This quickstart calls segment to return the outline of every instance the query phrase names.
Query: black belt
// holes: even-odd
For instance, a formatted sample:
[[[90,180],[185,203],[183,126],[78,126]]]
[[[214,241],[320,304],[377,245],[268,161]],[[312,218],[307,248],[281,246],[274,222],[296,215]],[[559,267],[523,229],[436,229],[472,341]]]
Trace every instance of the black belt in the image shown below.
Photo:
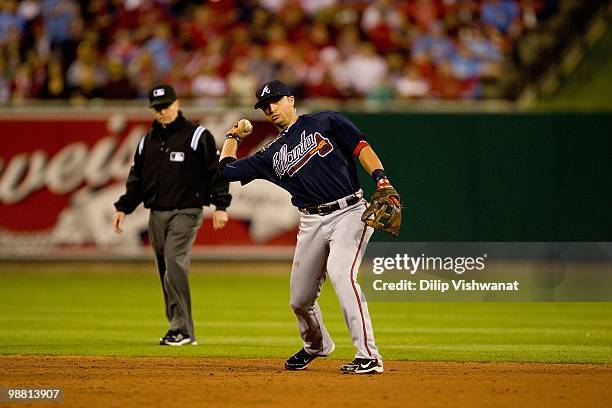
[[[321,215],[321,216],[330,214],[335,211],[341,209],[339,201],[327,204],[323,204],[316,206],[300,208],[303,213],[311,215]],[[347,207],[356,204],[362,197],[355,195],[353,195],[346,198]]]

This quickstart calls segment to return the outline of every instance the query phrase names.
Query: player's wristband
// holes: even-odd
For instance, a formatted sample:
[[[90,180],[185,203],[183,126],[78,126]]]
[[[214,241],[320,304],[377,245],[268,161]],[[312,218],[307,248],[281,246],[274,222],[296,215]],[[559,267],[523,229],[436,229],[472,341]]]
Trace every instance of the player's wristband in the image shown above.
[[[375,169],[371,174],[372,177],[375,182],[378,183],[378,181],[382,179],[386,179],[385,173],[383,169]]]
[[[226,135],[226,139],[232,139],[236,140],[238,144],[240,144],[242,140],[241,139],[237,134],[229,133],[227,134]]]

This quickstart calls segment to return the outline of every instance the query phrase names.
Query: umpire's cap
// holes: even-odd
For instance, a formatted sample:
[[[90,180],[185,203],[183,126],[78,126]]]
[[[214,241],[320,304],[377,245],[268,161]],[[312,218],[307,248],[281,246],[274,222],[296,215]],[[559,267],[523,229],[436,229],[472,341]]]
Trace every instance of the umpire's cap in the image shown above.
[[[149,103],[149,107],[152,108],[158,105],[168,105],[173,103],[177,98],[176,94],[174,90],[170,85],[164,84],[159,84],[150,89],[148,93]]]
[[[292,94],[289,87],[286,84],[279,80],[272,80],[266,82],[258,88],[256,92],[256,96],[258,100],[254,107],[256,109],[263,108],[267,100],[274,99],[283,96],[291,96]]]

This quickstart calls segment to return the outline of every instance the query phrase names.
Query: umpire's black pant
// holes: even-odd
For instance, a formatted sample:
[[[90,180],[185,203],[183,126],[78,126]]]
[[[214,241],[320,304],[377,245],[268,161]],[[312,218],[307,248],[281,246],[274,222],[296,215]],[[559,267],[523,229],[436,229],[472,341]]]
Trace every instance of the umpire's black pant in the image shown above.
[[[203,217],[203,212],[201,208],[191,208],[166,211],[151,210],[149,220],[149,235],[156,257],[157,265],[163,289],[166,312],[170,330],[178,331],[189,336],[195,342],[194,327],[191,310],[191,302],[188,275],[190,260],[190,252],[198,230],[202,223]]]

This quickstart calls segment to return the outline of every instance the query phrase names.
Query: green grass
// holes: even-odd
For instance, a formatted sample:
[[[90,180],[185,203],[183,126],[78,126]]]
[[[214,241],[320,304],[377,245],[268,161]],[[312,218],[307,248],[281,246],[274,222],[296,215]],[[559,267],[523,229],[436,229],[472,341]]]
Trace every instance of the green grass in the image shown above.
[[[110,264],[102,265],[60,264],[50,267],[44,264],[0,265],[0,354],[61,355],[253,357],[286,358],[301,346],[294,317],[289,306],[288,265],[282,264],[270,267],[282,273],[257,275],[235,271],[233,264],[195,265],[196,270],[213,270],[210,274],[194,273],[191,278],[193,303],[199,346],[172,348],[157,346],[156,341],[166,328],[159,279],[152,264]],[[378,346],[386,360],[558,362],[583,363],[612,363],[612,303],[428,303],[370,302],[369,307],[372,315]],[[320,300],[326,324],[338,346],[334,358],[351,359],[354,352],[332,287],[327,281]]]

